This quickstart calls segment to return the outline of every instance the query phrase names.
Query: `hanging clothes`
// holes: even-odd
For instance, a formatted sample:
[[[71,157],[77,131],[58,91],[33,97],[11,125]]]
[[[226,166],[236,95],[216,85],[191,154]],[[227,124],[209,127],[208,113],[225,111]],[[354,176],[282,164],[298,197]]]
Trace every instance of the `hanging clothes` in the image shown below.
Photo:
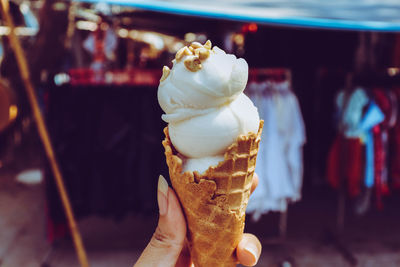
[[[375,100],[384,114],[385,118],[379,125],[375,126],[373,130],[374,134],[375,148],[374,146],[375,160],[374,164],[375,170],[376,192],[377,208],[382,210],[383,206],[382,196],[389,194],[388,177],[388,163],[389,129],[394,126],[397,115],[392,107],[394,104],[392,100],[393,96],[392,95],[393,93],[387,90],[379,89],[374,89],[372,93]]]
[[[363,132],[360,126],[363,116],[363,110],[367,105],[369,100],[367,95],[363,89],[358,88],[349,96],[343,91],[339,93],[336,99],[337,113],[338,113],[340,134],[336,138],[332,146],[328,156],[327,169],[327,178],[329,183],[332,187],[337,189],[342,186],[342,181],[346,181],[347,189],[351,197],[357,196],[360,192],[360,186],[364,172],[362,168],[363,150],[363,145],[360,139]]]
[[[370,89],[368,92],[362,88],[357,88],[350,93],[340,92],[337,98],[339,132],[336,140],[332,146],[328,159],[327,177],[330,185],[335,188],[340,188],[345,185],[351,197],[360,196],[355,204],[356,211],[360,214],[365,213],[368,208],[373,193],[377,209],[383,209],[383,196],[389,194],[389,163],[391,160],[391,170],[394,186],[399,180],[396,181],[396,164],[392,164],[396,159],[397,152],[393,144],[389,145],[389,142],[395,143],[396,138],[395,127],[398,115],[397,102],[397,96],[391,91],[380,88]],[[360,180],[360,176],[365,177]]]
[[[373,128],[384,120],[384,115],[379,108],[369,97],[363,88],[357,88],[349,94],[341,90],[336,99],[338,114],[339,133],[337,139],[332,146],[331,150],[328,157],[327,170],[327,175],[328,181],[332,187],[339,188],[341,181],[346,181],[348,189],[349,195],[353,197],[357,196],[361,191],[362,183],[368,188],[373,187],[374,179],[374,159]],[[351,146],[355,152],[351,152]],[[348,160],[343,160],[344,156]]]
[[[338,114],[339,133],[337,138],[332,147],[328,157],[327,170],[327,176],[329,184],[333,187],[339,189],[342,180],[346,182],[348,190],[350,196],[354,197],[359,195],[363,184],[368,188],[372,187],[375,181],[374,179],[375,175],[374,167],[375,158],[373,128],[384,120],[384,115],[378,106],[371,100],[366,92],[363,88],[357,88],[349,94],[343,91],[339,93],[336,99]],[[348,159],[344,161],[343,157]]]
[[[375,182],[375,163],[376,153],[375,149],[377,144],[373,145],[376,141],[374,137],[374,128],[378,126],[382,122],[386,119],[384,114],[379,107],[374,101],[371,101],[367,110],[360,124],[360,129],[362,129],[364,133],[363,136],[366,147],[365,177],[364,181],[367,188],[372,188]]]
[[[303,170],[303,163],[302,148],[306,140],[304,124],[299,105],[296,97],[290,89],[289,82],[273,82],[268,81],[260,83],[249,83],[247,91],[259,111],[260,118],[264,120],[264,128],[261,139],[260,147],[257,160],[256,171],[259,177],[259,183],[258,187],[251,196],[249,202],[246,212],[253,215],[253,220],[257,221],[262,215],[272,211],[286,211],[288,202],[293,202],[301,199],[301,193]]]
[[[347,182],[347,188],[349,195],[353,197],[359,195],[360,191],[360,185],[362,181],[364,172],[363,167],[363,145],[359,138],[346,138],[342,135],[338,135],[333,144],[328,156],[327,169],[327,178],[330,185],[334,188],[339,189],[341,185],[341,178]]]

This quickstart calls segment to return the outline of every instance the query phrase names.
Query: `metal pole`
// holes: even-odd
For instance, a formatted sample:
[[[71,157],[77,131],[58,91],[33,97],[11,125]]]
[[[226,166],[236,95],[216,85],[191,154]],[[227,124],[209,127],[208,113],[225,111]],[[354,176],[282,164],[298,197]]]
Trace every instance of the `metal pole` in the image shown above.
[[[286,239],[287,229],[287,224],[288,210],[285,211],[280,213],[279,222],[279,234],[281,239],[284,240]]]

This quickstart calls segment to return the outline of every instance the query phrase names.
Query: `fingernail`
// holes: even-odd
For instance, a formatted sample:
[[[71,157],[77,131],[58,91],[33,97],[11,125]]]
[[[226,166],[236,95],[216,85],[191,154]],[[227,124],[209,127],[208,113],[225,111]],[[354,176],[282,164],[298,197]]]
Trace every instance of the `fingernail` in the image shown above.
[[[158,184],[157,201],[158,199],[159,213],[161,215],[166,215],[168,208],[168,189],[169,187],[167,182],[163,176],[161,174],[159,177]]]
[[[255,244],[251,243],[248,243],[244,249],[244,250],[250,254],[249,256],[251,255],[253,259],[252,260],[253,263],[255,264],[258,260],[258,250]]]

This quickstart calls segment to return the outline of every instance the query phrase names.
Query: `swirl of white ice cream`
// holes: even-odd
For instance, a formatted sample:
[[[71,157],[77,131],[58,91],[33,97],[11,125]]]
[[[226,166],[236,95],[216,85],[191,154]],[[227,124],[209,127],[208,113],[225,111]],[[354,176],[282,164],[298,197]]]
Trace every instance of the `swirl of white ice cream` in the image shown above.
[[[259,117],[257,109],[247,96],[243,94],[248,79],[248,66],[245,60],[226,53],[215,46],[207,59],[201,62],[202,68],[195,72],[188,70],[184,63],[185,58],[194,57],[194,55],[188,55],[178,61],[174,59],[172,68],[167,78],[160,83],[158,90],[158,101],[165,114],[161,118],[169,124],[169,132],[172,143],[179,153],[186,157],[184,161],[184,170],[196,170],[203,173],[210,165],[217,165],[223,158],[224,152],[236,139],[239,135],[257,131],[259,126]]]

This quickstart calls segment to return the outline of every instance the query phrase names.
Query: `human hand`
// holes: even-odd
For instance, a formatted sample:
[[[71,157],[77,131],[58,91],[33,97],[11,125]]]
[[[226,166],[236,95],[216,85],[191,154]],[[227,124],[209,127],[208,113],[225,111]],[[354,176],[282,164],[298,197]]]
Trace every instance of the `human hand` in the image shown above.
[[[158,225],[149,243],[139,258],[134,267],[188,267],[193,266],[190,257],[189,250],[185,242],[187,228],[185,219],[178,199],[173,190],[168,187],[168,183],[161,174],[158,183],[158,193],[157,195],[160,215]],[[257,262],[261,253],[261,243],[253,234],[244,234],[242,239],[239,243],[236,252],[238,260],[242,265],[249,266],[254,266]],[[253,192],[258,184],[258,176],[254,174],[251,192]]]

